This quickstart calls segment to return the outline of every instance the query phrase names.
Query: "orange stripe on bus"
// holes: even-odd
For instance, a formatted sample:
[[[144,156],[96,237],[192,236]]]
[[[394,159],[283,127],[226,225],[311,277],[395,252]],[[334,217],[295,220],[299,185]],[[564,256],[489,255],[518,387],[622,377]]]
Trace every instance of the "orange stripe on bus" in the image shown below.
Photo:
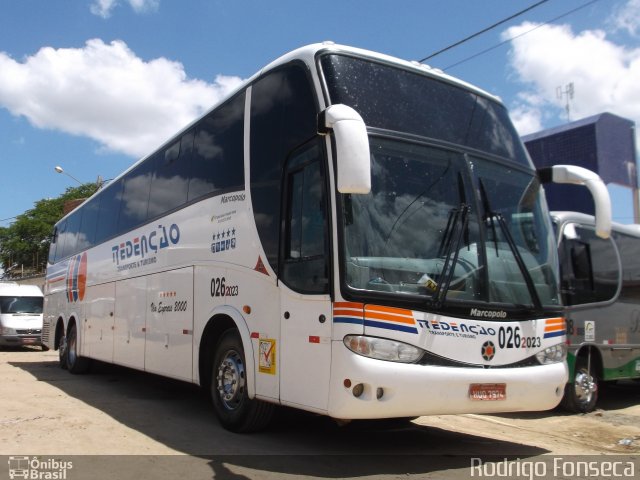
[[[352,316],[363,317],[363,311],[361,310],[349,309],[351,310],[343,309],[334,309],[333,314],[335,316]]]
[[[546,325],[555,324],[564,324],[565,322],[564,318],[555,318],[551,319],[547,319],[545,322]]]
[[[389,321],[399,323],[414,325],[415,323],[413,317],[409,318],[404,316],[398,316],[382,313],[377,312],[367,311],[365,317],[368,319],[376,319]]]
[[[398,308],[388,307],[373,305],[367,305],[365,309],[367,311],[372,311],[390,313],[400,315],[408,316],[413,318],[413,314],[411,310],[400,309]]]
[[[550,325],[552,326],[547,326],[544,328],[544,332],[561,331],[565,330],[565,326],[563,325]]]
[[[358,309],[362,310],[364,308],[364,304],[360,303],[352,302],[335,302],[334,304],[334,308],[351,308]]]

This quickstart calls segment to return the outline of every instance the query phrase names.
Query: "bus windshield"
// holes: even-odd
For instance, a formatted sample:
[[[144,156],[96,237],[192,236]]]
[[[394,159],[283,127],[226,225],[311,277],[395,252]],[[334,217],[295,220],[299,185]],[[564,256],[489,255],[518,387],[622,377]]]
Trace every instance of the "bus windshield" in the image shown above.
[[[557,254],[553,245],[550,221],[538,179],[502,106],[471,91],[429,77],[359,59],[332,55],[321,60],[331,102],[348,104],[357,110],[371,129],[370,137],[372,188],[368,195],[341,195],[343,282],[353,295],[402,296],[436,307],[473,304],[491,308],[516,308],[539,311],[543,307],[557,308],[559,304]],[[381,102],[366,102],[367,94]],[[381,88],[389,95],[372,94]]]

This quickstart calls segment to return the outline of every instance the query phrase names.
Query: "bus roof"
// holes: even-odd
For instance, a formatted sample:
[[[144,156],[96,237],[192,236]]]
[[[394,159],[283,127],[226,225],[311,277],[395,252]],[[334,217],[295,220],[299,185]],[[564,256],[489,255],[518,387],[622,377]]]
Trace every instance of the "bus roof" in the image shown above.
[[[221,104],[249,85],[266,72],[296,60],[302,60],[308,65],[313,65],[318,54],[323,53],[337,53],[348,54],[370,59],[398,67],[442,81],[453,84],[487,98],[495,102],[502,103],[500,98],[477,87],[445,73],[441,70],[416,61],[409,61],[377,52],[364,49],[337,44],[331,41],[326,41],[321,43],[310,44],[291,51],[276,59],[262,68],[231,91],[208,109],[202,114],[173,135],[159,144],[157,148],[136,161],[109,182],[109,184],[118,180],[158,150],[168,145]],[[72,213],[75,209],[69,212],[60,219],[56,224],[58,224]],[[99,193],[100,188],[90,197],[86,199],[84,204]],[[108,184],[103,187],[108,188]]]

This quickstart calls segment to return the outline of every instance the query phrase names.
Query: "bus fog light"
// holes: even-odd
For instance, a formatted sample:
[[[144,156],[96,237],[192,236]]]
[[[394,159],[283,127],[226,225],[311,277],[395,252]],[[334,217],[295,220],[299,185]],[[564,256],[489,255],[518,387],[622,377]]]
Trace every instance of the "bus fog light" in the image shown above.
[[[371,358],[396,362],[407,363],[414,363],[419,360],[423,353],[421,349],[405,343],[387,339],[357,335],[347,335],[343,340],[346,347],[355,353]]]
[[[364,386],[362,383],[358,383],[360,384],[355,385],[352,391],[353,395],[357,398],[361,396],[363,394],[364,390]]]
[[[562,343],[547,348],[537,353],[536,356],[537,360],[543,365],[558,363],[565,361],[567,353],[567,348],[566,344]]]

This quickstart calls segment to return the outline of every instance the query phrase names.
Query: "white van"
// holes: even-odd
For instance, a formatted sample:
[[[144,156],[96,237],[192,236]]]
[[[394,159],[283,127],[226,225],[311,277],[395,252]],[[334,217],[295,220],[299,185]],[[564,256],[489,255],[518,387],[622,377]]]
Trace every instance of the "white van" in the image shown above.
[[[16,283],[0,282],[0,346],[42,345],[41,338],[43,319],[43,294],[40,288],[34,285],[21,285]],[[41,346],[44,350],[48,348]]]

